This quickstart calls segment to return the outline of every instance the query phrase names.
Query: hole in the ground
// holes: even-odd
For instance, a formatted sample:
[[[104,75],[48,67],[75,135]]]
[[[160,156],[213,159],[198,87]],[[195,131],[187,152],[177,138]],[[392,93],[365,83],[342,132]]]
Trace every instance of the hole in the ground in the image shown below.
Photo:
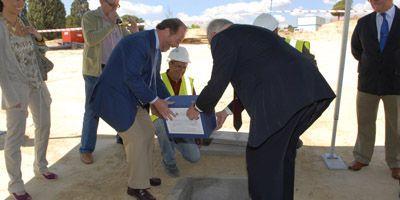
[[[209,177],[201,178],[190,177],[186,178],[183,178],[179,180],[175,187],[171,192],[167,199],[168,200],[250,200],[248,193],[247,182],[247,178],[225,178]]]

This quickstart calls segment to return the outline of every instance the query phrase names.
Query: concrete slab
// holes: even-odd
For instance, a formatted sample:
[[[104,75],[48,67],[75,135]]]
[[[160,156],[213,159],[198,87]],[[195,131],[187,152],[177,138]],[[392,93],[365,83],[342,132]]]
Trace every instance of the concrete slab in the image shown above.
[[[227,144],[222,144],[212,143],[208,146],[203,146],[200,148],[201,154],[208,155],[225,155],[232,156],[245,155],[246,146],[242,146]]]
[[[197,178],[193,177],[187,177],[179,180],[175,187],[166,198],[168,200],[250,200],[247,190],[247,178],[243,177],[201,177]]]
[[[211,135],[211,139],[212,137],[213,139],[212,143],[221,144],[227,144],[241,146],[245,146],[247,145],[248,137],[248,133],[238,132],[237,132],[218,131]]]

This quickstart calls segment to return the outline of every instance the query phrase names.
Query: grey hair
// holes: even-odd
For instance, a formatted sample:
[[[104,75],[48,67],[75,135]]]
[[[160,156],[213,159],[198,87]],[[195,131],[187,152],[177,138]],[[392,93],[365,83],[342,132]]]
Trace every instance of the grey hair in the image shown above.
[[[207,35],[210,36],[213,32],[217,33],[223,30],[225,26],[234,24],[230,21],[226,19],[213,19],[209,24],[207,28]]]

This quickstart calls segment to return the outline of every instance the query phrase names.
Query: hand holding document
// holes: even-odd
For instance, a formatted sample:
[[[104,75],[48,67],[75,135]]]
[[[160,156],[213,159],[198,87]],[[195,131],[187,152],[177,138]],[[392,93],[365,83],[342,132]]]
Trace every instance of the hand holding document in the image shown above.
[[[197,96],[172,96],[166,100],[174,103],[169,105],[169,109],[174,117],[173,120],[164,120],[168,135],[171,137],[182,138],[208,138],[209,136],[214,130],[216,126],[216,119],[214,113],[200,113],[196,110],[196,112],[192,120],[188,118],[187,114],[193,106],[192,107],[193,103],[197,100]]]
[[[192,106],[190,106],[186,113],[187,117],[191,120],[195,119],[199,119],[199,116],[200,112],[196,110],[196,109],[193,104]]]
[[[170,108],[175,115],[175,116],[174,120],[170,120],[166,121],[167,127],[169,131],[174,133],[177,134],[204,134],[204,132],[202,124],[201,119],[198,118],[197,120],[191,120],[186,116],[187,108]]]
[[[170,105],[174,103],[174,102],[169,101],[161,99],[157,99],[153,104],[158,114],[162,116],[164,119],[169,120],[173,120],[173,119],[175,116],[173,112],[168,108],[168,105]]]

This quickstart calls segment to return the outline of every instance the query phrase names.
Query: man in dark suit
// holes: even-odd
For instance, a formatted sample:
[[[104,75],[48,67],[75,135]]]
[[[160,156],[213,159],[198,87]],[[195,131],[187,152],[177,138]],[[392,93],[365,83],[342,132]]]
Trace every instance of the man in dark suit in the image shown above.
[[[355,58],[359,61],[358,68],[359,77],[358,75],[357,110],[358,134],[356,143],[353,152],[354,160],[349,169],[357,171],[369,164],[373,153],[375,141],[376,127],[376,120],[379,102],[382,100],[385,108],[385,122],[386,138],[385,136],[386,161],[392,173],[392,177],[400,180],[400,122],[399,120],[400,110],[400,10],[393,4],[393,0],[369,0],[370,3],[375,12],[365,16],[359,20],[353,33],[351,42],[352,52]]]
[[[228,84],[231,83],[238,98],[242,103],[251,118],[249,138],[246,153],[246,158],[249,183],[249,192],[252,199],[257,200],[270,200],[293,199],[294,175],[294,166],[296,151],[296,145],[300,136],[322,113],[329,105],[335,96],[331,89],[314,64],[281,38],[267,29],[248,25],[236,25],[226,19],[218,19],[211,22],[208,27],[207,34],[210,42],[214,65],[211,78],[207,85],[200,94],[194,106],[188,109],[187,114],[190,119],[197,119],[200,112],[212,112]]]
[[[168,102],[164,99],[170,96],[160,76],[161,52],[165,52],[171,47],[177,47],[184,37],[187,29],[185,25],[178,19],[166,19],[156,26],[155,30],[144,31],[128,36],[121,40],[112,53],[105,69],[98,81],[91,96],[90,105],[94,112],[117,131],[123,140],[128,164],[129,175],[127,193],[141,200],[150,200],[155,199],[147,189],[150,188],[150,180],[152,169],[152,161],[153,141],[155,130],[146,108],[150,105],[155,114],[165,119],[172,119],[174,116],[173,112],[168,108]]]

